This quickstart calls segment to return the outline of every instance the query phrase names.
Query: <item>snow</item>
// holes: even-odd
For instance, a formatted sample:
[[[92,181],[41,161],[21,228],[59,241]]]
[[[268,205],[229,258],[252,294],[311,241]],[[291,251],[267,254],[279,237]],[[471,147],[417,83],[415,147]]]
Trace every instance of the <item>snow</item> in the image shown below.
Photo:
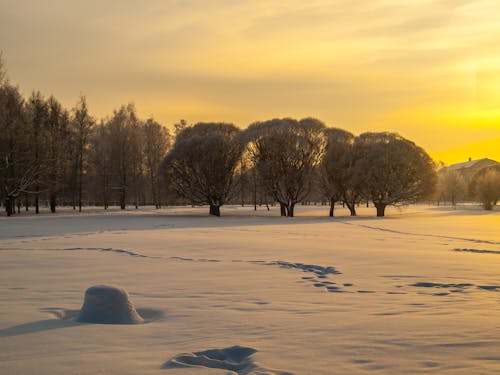
[[[297,206],[297,218],[281,218],[276,207],[272,208],[222,207],[222,218],[208,217],[208,208],[183,207],[104,212],[96,208],[78,214],[66,209],[55,215],[0,217],[0,374],[8,374],[307,374],[494,374],[500,372],[500,254],[500,211],[486,212],[470,205],[453,209],[444,207],[416,206],[388,210],[386,218],[375,218],[374,208],[359,208],[360,217],[350,218],[345,210],[337,209],[338,218],[328,218],[326,206]],[[73,321],[83,303],[85,291],[93,285],[115,285],[125,289],[145,324],[92,324]],[[241,347],[250,355],[239,359],[229,354]],[[182,362],[182,358],[192,358],[181,366],[166,366],[167,362]],[[223,358],[201,357],[209,352],[227,355]]]
[[[84,303],[79,313],[75,318],[75,322],[80,322],[102,324],[140,324],[144,323],[144,319],[136,310],[126,290],[118,287],[106,285],[97,285],[86,289]]]

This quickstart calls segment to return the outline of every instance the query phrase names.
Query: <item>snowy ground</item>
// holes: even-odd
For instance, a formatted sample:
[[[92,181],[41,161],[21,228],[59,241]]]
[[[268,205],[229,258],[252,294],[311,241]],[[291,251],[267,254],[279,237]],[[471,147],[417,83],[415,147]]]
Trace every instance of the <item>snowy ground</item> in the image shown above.
[[[472,207],[454,209],[420,206],[389,210],[385,219],[374,218],[374,209],[360,208],[360,217],[350,218],[340,209],[337,218],[324,217],[328,208],[318,206],[297,207],[297,218],[280,218],[276,209],[254,211],[249,207],[223,207],[221,218],[207,217],[207,208],[174,208],[103,212],[88,209],[81,215],[68,210],[56,215],[0,217],[0,374],[8,374],[259,374],[435,374],[498,374],[500,370],[500,211],[488,212]],[[139,311],[150,312],[150,322],[136,325],[108,325],[75,323],[71,318],[82,305],[85,289],[98,283],[125,287]],[[215,352],[229,356],[232,364],[211,358],[212,352],[194,353],[237,345],[249,348],[246,359],[231,356],[233,351]],[[203,366],[171,369],[166,361],[186,358],[180,353],[190,353],[191,362]]]

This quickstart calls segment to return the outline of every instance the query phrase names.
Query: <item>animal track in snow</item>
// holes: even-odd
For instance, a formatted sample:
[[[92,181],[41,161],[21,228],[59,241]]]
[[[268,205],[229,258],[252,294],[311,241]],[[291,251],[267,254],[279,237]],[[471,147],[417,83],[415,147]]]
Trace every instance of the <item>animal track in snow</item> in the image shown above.
[[[75,247],[71,248],[65,248],[61,250],[68,251],[91,251],[110,252],[114,253],[125,254],[133,257],[148,258],[161,258],[159,257],[152,257],[131,251],[122,249],[106,248],[92,248]]]
[[[477,285],[470,283],[447,283],[425,282],[418,282],[410,285],[414,287],[429,288],[447,289],[449,292],[443,292],[433,293],[433,295],[440,296],[445,296],[451,293],[458,293],[463,292],[469,288],[474,287],[474,286],[478,289],[488,291],[494,291],[492,292],[500,291],[500,285]]]
[[[283,261],[274,261],[266,264],[270,265],[277,265],[283,268],[291,268],[300,269],[305,272],[309,272],[314,273],[319,276],[325,276],[331,274],[335,274],[337,275],[342,273],[334,268],[335,267],[329,266],[325,267],[317,265],[312,264],[298,263],[294,263]]]
[[[313,286],[319,288],[325,288],[327,292],[336,293],[348,292],[339,286],[333,285],[337,283],[327,280],[330,275],[336,275],[343,274],[332,266],[324,266],[295,262],[295,263],[284,261],[272,261],[268,262],[259,260],[247,262],[249,263],[278,266],[282,268],[302,270],[304,272],[312,273],[316,276],[304,276],[300,279],[312,283]],[[351,283],[346,283],[342,286],[347,287],[354,285]]]
[[[426,237],[438,238],[450,240],[464,241],[476,243],[490,244],[495,245],[500,245],[500,242],[496,241],[476,239],[472,238],[465,238],[449,236],[444,235],[430,234],[418,233],[406,232],[392,229],[373,226],[351,222],[345,221],[337,221],[344,224],[355,226],[368,229],[376,230],[390,233],[407,235],[411,236]]]
[[[492,250],[478,249],[460,248],[456,248],[452,250],[456,252],[468,252],[472,253],[489,254],[495,254],[500,255],[500,251]]]

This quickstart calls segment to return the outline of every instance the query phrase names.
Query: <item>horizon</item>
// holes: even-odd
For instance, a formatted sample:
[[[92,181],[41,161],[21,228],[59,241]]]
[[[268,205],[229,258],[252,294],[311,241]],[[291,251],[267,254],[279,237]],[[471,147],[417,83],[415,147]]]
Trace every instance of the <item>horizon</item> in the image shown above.
[[[116,4],[93,1],[82,4],[67,4],[59,0],[44,4],[33,1],[19,3],[0,0],[4,11],[0,16],[0,46],[8,78],[27,97],[32,90],[40,90],[44,96],[54,95],[67,108],[73,107],[82,93],[87,97],[90,111],[97,119],[108,116],[121,105],[134,102],[141,118],[153,117],[169,129],[182,118],[190,124],[202,121],[226,121],[245,129],[251,122],[280,117],[316,117],[327,125],[346,129],[357,135],[367,131],[397,132],[422,147],[436,160],[451,164],[484,158],[500,161],[500,107],[497,100],[500,96],[499,48],[495,42],[500,32],[500,6],[492,1],[443,1],[409,2],[403,6],[394,1],[376,0],[362,6],[345,1],[315,1],[307,5],[300,2],[257,4],[250,1],[201,3],[150,1],[147,5],[130,2]]]

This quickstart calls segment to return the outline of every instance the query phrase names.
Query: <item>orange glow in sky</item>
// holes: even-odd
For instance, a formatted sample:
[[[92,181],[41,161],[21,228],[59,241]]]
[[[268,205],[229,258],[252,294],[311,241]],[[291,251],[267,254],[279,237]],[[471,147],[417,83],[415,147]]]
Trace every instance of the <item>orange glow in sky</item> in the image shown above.
[[[278,1],[228,0],[200,1],[191,0],[101,1],[70,2],[61,0],[39,1],[0,1],[0,46],[10,80],[18,84],[26,96],[35,88],[47,95],[53,94],[67,107],[73,106],[81,92],[87,96],[91,112],[100,118],[109,115],[120,105],[133,101],[142,117],[152,116],[169,127],[182,118],[191,123],[199,121],[227,121],[245,128],[250,122],[277,117],[317,117],[328,125],[344,128],[356,134],[366,131],[396,131],[425,148],[434,158],[450,163],[486,157],[500,161],[500,4],[498,0],[385,0],[359,1],[298,0]]]

